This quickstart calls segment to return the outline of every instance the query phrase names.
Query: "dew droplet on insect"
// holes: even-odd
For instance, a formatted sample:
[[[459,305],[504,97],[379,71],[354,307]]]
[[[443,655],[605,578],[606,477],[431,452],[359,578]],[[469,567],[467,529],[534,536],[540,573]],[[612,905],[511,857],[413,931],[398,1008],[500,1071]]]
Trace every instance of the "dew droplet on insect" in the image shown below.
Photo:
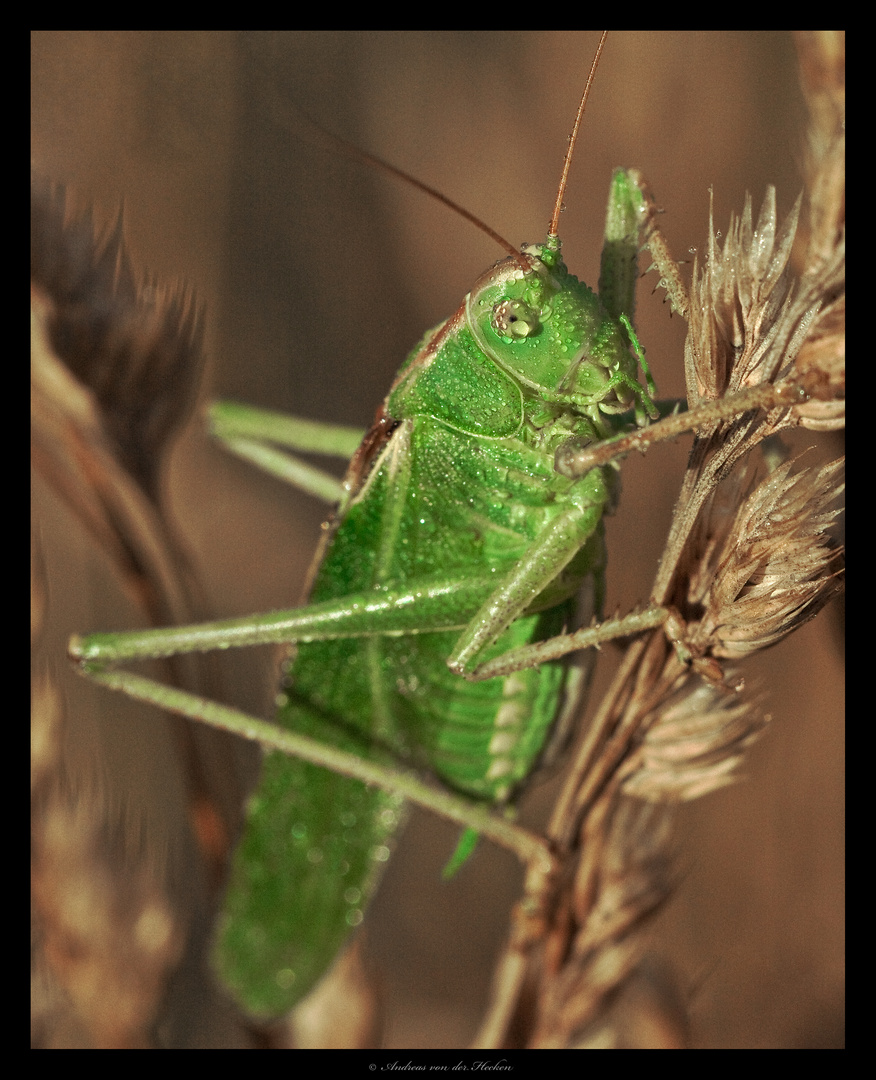
[[[351,905],[355,905],[360,902],[362,894],[360,889],[352,887],[344,891],[344,900]]]
[[[290,968],[284,968],[276,971],[274,978],[277,985],[282,989],[289,989],[293,984],[296,977],[295,972]]]
[[[384,862],[388,860],[391,853],[389,847],[385,845],[379,845],[372,850],[372,860],[380,862]]]
[[[311,848],[307,853],[307,861],[313,864],[317,864],[323,861],[323,852],[317,848]]]
[[[345,920],[348,926],[353,927],[359,926],[363,919],[363,913],[361,909],[355,908],[347,913]]]

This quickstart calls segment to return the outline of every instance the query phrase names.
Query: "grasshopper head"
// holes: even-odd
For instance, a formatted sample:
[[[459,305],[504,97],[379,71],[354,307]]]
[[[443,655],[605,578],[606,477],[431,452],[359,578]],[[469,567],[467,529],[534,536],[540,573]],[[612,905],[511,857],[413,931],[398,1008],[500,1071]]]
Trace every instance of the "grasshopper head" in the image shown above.
[[[525,274],[518,260],[507,258],[480,278],[466,300],[466,321],[481,349],[505,370],[545,399],[588,411],[623,412],[630,408],[641,390],[636,381],[636,362],[630,352],[621,326],[606,313],[594,291],[569,273],[559,253],[557,240],[523,248],[523,258],[532,268]]]

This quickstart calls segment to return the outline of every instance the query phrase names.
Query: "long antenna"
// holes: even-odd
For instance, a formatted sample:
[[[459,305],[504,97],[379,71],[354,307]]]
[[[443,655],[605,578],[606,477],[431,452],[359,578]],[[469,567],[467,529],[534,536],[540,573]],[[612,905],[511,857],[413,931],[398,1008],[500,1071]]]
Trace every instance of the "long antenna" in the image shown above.
[[[440,202],[471,223],[494,241],[519,263],[525,274],[530,272],[530,265],[518,249],[479,218],[441,192],[389,162],[350,143],[322,127],[307,113],[296,107],[294,111],[298,118],[304,120],[308,128],[315,132],[326,142],[330,144],[341,154],[389,174],[418,189]],[[288,112],[288,105],[283,111]]]
[[[563,208],[563,204],[569,171],[581,121],[603,48],[609,31],[603,31],[594,57],[578,109],[572,133],[569,139],[569,143],[565,158],[554,210],[548,233],[549,238],[556,239],[558,235],[559,218]]]
[[[347,143],[327,131],[322,132],[346,153],[394,176],[422,191],[454,211],[488,236],[520,264],[525,273],[530,272],[530,267],[518,249],[488,225],[471,212],[441,192],[410,174],[377,156]]]

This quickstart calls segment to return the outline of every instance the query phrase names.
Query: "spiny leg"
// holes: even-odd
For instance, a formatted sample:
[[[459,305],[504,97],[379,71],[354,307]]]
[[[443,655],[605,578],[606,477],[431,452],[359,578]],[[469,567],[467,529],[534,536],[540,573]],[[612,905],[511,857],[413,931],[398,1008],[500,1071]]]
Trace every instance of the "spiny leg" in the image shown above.
[[[619,618],[606,620],[598,624],[511,651],[480,665],[467,677],[475,682],[495,677],[504,677],[522,669],[560,658],[573,652],[589,648],[598,647],[605,642],[643,632],[666,624],[670,614],[670,609],[654,605]]]
[[[298,608],[187,626],[74,636],[69,644],[69,655],[87,674],[112,664],[197,652],[269,644],[282,644],[460,629],[466,626],[476,611],[495,590],[495,581],[486,574],[479,576],[416,579],[400,589],[374,589]]]
[[[648,250],[660,275],[658,286],[666,288],[673,308],[686,319],[690,307],[687,291],[676,261],[671,257],[666,240],[656,223],[659,212],[641,172],[633,169],[617,169],[613,174],[608,203],[598,291],[604,307],[616,320],[625,315],[630,322],[634,320],[636,287],[639,276],[638,255],[642,247]]]
[[[596,646],[605,641],[635,633],[661,625],[668,618],[666,609],[654,607],[567,635],[562,635],[508,652],[479,665],[477,659],[499,636],[563,570],[581,550],[595,531],[603,515],[608,493],[601,471],[595,470],[584,480],[576,500],[540,535],[514,569],[485,601],[465,629],[448,661],[450,669],[472,681],[507,675],[584,648]]]
[[[635,295],[638,276],[638,253],[642,247],[649,251],[660,276],[657,287],[665,287],[673,309],[686,319],[689,311],[689,297],[677,261],[673,259],[666,240],[656,221],[660,212],[640,171],[634,169],[616,169],[612,178],[606,220],[605,235],[598,291],[606,310],[618,320],[624,315],[633,322],[635,307]]]
[[[662,287],[666,290],[672,309],[687,321],[690,308],[690,302],[687,287],[679,269],[680,263],[672,257],[667,241],[657,223],[658,217],[661,212],[654,200],[643,174],[638,169],[627,170],[630,181],[636,186],[641,198],[645,223],[644,228],[644,246],[650,253],[654,261],[645,273],[655,267],[660,275],[655,290]]]
[[[416,786],[402,791],[395,781],[397,770],[374,762],[363,762],[363,768],[375,770],[365,775],[355,754],[342,761],[332,746],[299,736],[204,699],[129,672],[104,670],[109,663],[195,650],[262,643],[415,632],[481,626],[485,606],[498,613],[474,641],[502,632],[532,597],[533,575],[514,573],[511,589],[497,592],[492,578],[414,582],[405,590],[363,594],[254,619],[232,620],[199,626],[110,635],[99,634],[71,642],[71,654],[82,672],[108,688],[258,741],[267,746],[400,793],[512,848],[527,860],[537,855],[528,839],[517,836],[512,827],[485,825],[481,809],[473,811],[470,800],[456,800],[447,808]],[[534,546],[523,567],[541,567],[541,577],[553,578],[586,541],[601,517],[603,504],[597,500],[568,512],[557,529]],[[493,674],[506,674],[551,657],[525,651],[495,660]],[[598,640],[646,628],[639,615],[639,622],[616,620],[603,631]],[[571,642],[573,649],[596,643],[580,639]],[[558,639],[553,639],[554,656],[570,650],[557,651]],[[551,562],[551,551],[560,553]],[[487,677],[476,671],[474,678]]]
[[[491,661],[486,671],[470,667],[476,658],[562,570],[587,541],[602,516],[604,501],[596,500],[569,508],[532,547],[522,562],[498,589],[490,576],[414,581],[404,589],[371,591],[290,610],[191,626],[116,633],[99,633],[71,639],[69,653],[83,673],[121,689],[118,675],[104,671],[108,666],[130,661],[224,648],[466,628],[450,661],[451,668],[477,680],[518,670],[572,651],[657,625],[661,608],[639,613],[609,623],[526,648]],[[598,488],[601,478],[597,472],[594,482]]]
[[[647,427],[628,434],[622,434],[597,444],[569,439],[557,449],[555,461],[557,471],[570,478],[583,477],[591,470],[619,459],[636,450],[644,452],[653,444],[675,438],[685,433],[739,417],[746,412],[761,409],[787,408],[807,401],[807,395],[803,389],[792,384],[779,386],[769,383],[763,383],[719,399],[705,401],[689,410],[671,415]]]
[[[495,814],[485,805],[430,785],[409,772],[361,757],[310,737],[293,732],[259,718],[150,679],[125,671],[103,671],[90,676],[106,688],[119,691],[130,697],[259,743],[267,750],[278,751],[401,796],[439,815],[478,832],[515,853],[525,862],[537,860],[550,864],[552,858],[544,841],[539,837]]]

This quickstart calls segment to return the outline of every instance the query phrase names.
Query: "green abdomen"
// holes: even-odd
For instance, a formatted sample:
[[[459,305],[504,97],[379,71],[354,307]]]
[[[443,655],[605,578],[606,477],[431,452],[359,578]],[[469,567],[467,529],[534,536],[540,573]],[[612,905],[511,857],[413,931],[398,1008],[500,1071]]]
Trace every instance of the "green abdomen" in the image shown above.
[[[435,423],[422,419],[395,434],[361,493],[347,509],[317,577],[311,599],[319,601],[374,588],[409,588],[436,582],[448,585],[447,629],[424,627],[422,633],[323,643],[302,647],[292,673],[294,697],[317,706],[337,726],[365,734],[367,740],[397,759],[432,772],[455,791],[492,801],[505,799],[530,773],[561,704],[566,670],[564,664],[550,664],[475,684],[451,673],[446,664],[461,631],[476,612],[452,605],[454,583],[480,578],[489,592],[511,571],[563,502],[549,499],[556,478],[552,462],[530,455],[521,469],[519,448],[460,436]],[[574,603],[571,598],[544,611],[518,619],[482,659],[561,633],[573,619]]]
[[[452,674],[445,664],[461,629],[475,612],[453,608],[451,588],[446,626],[404,636],[377,636],[301,645],[291,670],[277,722],[363,755],[426,769],[454,790],[492,802],[508,799],[534,768],[563,702],[567,668],[559,662],[474,684]],[[359,920],[380,873],[403,811],[398,798],[279,754],[268,755],[234,865],[216,959],[224,978],[251,1012],[271,1016],[291,1008],[314,985]],[[511,570],[550,512],[549,487],[557,481],[550,462],[533,461],[528,469],[507,468],[502,452],[483,454],[478,443],[443,430],[436,435],[427,422],[398,430],[359,495],[346,510],[315,581],[311,600],[318,601],[383,586],[410,586],[439,579],[451,582],[480,574],[488,584]],[[572,599],[513,623],[488,655],[559,634],[574,616]]]

